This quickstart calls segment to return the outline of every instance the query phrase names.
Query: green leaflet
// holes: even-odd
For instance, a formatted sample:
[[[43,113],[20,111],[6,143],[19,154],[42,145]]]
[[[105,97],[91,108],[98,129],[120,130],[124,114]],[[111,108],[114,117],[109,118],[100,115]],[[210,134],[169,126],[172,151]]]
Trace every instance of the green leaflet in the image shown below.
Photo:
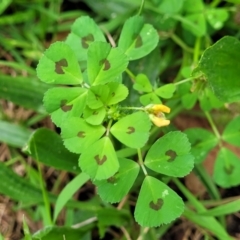
[[[149,136],[149,132],[151,125],[151,123],[147,114],[143,112],[137,112],[124,117],[118,121],[111,127],[110,131],[113,135],[115,137],[121,142],[127,146],[133,148],[140,148],[144,146],[147,141]]]
[[[127,56],[118,48],[111,48],[111,47],[108,43],[100,42],[93,42],[89,47],[87,54],[87,62],[88,66],[87,70],[88,74],[88,78],[91,85],[95,85],[104,84],[109,82],[113,82],[118,80],[118,76],[126,69],[128,62]]]
[[[189,128],[184,131],[187,134],[189,141],[191,144],[192,145],[191,152],[195,159],[194,158],[195,163],[200,163],[205,159],[207,155],[217,144],[219,140],[217,139],[215,135],[207,130],[200,128]]]
[[[97,187],[98,193],[103,200],[107,202],[113,203],[120,202],[123,198],[127,194],[134,183],[138,174],[140,169],[139,165],[135,162],[131,160],[123,158],[122,157],[119,161],[120,166],[118,172],[111,177],[105,180],[97,180],[93,182],[95,183]]]
[[[123,27],[118,44],[119,48],[121,48],[128,57],[130,61],[131,60],[139,59],[148,54],[157,46],[159,39],[157,31],[149,24],[144,24],[143,18],[139,16],[133,16],[126,21]]]
[[[169,223],[174,220],[182,214],[184,210],[184,204],[181,198],[170,188],[165,184],[157,179],[150,176],[146,176],[141,187],[134,214],[136,220],[141,226],[150,227],[156,227],[160,225]]]
[[[239,147],[240,145],[240,116],[238,116],[228,123],[228,124],[225,128],[222,135],[222,139],[234,145]]]
[[[106,179],[112,176],[118,171],[119,167],[119,163],[113,146],[111,141],[108,137],[104,137],[92,144],[90,149],[82,153],[79,159],[79,166],[81,167],[82,171],[89,175],[92,179],[100,180],[105,179]]]
[[[44,54],[39,61],[37,68],[37,74],[41,81],[52,84],[63,84],[76,85],[82,83],[82,76],[79,64],[74,52],[66,43],[62,42],[54,42],[44,53]]]
[[[148,152],[145,159],[144,164],[149,168],[154,171],[170,176],[178,177],[182,177],[186,175],[193,169],[194,163],[194,157],[190,153],[191,147],[186,134],[182,133],[179,131],[173,131],[175,132],[170,132],[166,134],[155,142],[151,147]]]
[[[62,130],[61,135],[63,139],[64,143],[65,146],[72,152],[77,153],[81,153],[89,150],[87,149],[103,135],[105,131],[105,127],[101,125],[97,126],[93,126],[85,122],[85,120],[81,118],[78,118],[74,117],[76,118],[71,118],[66,122],[63,124],[61,130]]]
[[[45,93],[44,100],[44,105],[47,111],[51,114],[52,120],[56,125],[60,127],[66,120],[72,117],[80,117],[82,114],[86,105],[87,95],[87,89],[82,88],[78,87],[71,88],[57,87],[59,88],[54,88],[50,89]]]
[[[77,57],[78,61],[86,61],[87,59],[87,53],[89,46],[92,42],[99,41],[104,42],[106,41],[104,36],[102,32],[94,21],[94,20],[87,16],[83,16],[77,19],[76,19],[71,28],[71,32],[68,36],[66,40],[66,42],[71,48],[73,50]]]
[[[220,186],[224,188],[226,188],[238,185],[240,182],[239,174],[240,170],[240,162],[238,157],[232,152],[226,148],[222,147],[224,148],[221,148],[217,156],[217,158],[214,167],[213,178],[216,183]]]

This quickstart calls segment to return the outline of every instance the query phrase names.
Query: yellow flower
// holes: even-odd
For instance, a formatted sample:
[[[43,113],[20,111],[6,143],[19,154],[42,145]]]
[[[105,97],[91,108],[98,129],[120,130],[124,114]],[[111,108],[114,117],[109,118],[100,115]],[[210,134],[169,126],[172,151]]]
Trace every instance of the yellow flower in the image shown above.
[[[170,124],[170,120],[165,119],[165,117],[164,113],[168,113],[170,112],[170,108],[162,104],[151,104],[147,106],[144,108],[148,111],[150,119],[157,127],[161,127],[166,126]]]

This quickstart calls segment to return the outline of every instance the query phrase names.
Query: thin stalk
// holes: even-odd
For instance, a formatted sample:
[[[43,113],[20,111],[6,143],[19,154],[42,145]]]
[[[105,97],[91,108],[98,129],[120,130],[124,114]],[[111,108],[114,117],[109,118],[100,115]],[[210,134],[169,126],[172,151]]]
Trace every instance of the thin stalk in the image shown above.
[[[214,122],[213,121],[213,120],[210,114],[208,114],[210,113],[206,111],[204,112],[207,119],[214,133],[219,140],[221,140],[221,136]]]
[[[138,155],[138,160],[141,167],[145,176],[149,175],[147,173],[146,167],[145,169],[144,165],[142,156],[141,149],[137,149]]]
[[[193,59],[194,65],[195,67],[197,64],[199,59],[200,53],[201,39],[199,36],[198,38],[196,38],[194,49]]]
[[[182,80],[175,83],[173,84],[175,85],[179,85],[187,82],[192,81],[199,77],[200,76],[195,76],[193,77],[187,78]]]
[[[141,16],[139,15],[141,15],[144,8],[145,0],[142,0],[140,7],[140,8],[137,15]]]
[[[193,53],[195,51],[187,45],[181,40],[183,39],[180,39],[177,35],[173,34],[170,35],[170,36],[172,40],[184,50],[187,52]]]
[[[136,77],[127,67],[125,71],[126,72],[132,81],[135,82]]]

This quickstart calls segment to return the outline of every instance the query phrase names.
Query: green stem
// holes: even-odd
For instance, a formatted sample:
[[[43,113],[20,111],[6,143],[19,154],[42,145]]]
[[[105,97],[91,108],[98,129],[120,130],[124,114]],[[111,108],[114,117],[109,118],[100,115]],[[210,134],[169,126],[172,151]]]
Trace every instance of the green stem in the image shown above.
[[[137,15],[139,15],[140,16],[143,10],[144,6],[145,0],[142,0],[140,7],[140,8]]]
[[[125,71],[126,72],[132,81],[135,82],[136,77],[127,67]]]
[[[196,38],[194,49],[193,59],[194,65],[195,67],[197,64],[199,59],[200,53],[201,39],[199,36],[198,38]]]
[[[204,112],[206,117],[207,118],[210,125],[214,133],[219,140],[221,139],[221,136],[215,124],[214,123],[212,118],[210,114],[208,114],[210,113],[206,111]]]
[[[112,118],[108,123],[106,131],[106,136],[109,136],[110,129],[113,121]]]
[[[179,85],[190,81],[195,80],[195,79],[201,77],[199,76],[196,76],[188,78],[182,80],[175,83],[173,84],[175,85]]]
[[[194,50],[184,43],[177,35],[173,34],[170,35],[172,36],[170,36],[172,40],[184,50],[188,52],[193,53],[194,51]]]
[[[142,156],[141,149],[137,149],[138,155],[138,157],[139,163],[142,169],[145,176],[149,175],[147,173],[146,167],[145,169],[144,164]]]

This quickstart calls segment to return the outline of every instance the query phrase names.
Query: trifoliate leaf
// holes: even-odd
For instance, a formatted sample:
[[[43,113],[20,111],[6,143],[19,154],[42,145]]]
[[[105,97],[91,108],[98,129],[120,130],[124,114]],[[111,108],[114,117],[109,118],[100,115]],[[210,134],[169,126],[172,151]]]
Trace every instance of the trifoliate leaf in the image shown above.
[[[105,130],[105,128],[101,125],[97,126],[93,126],[85,122],[85,120],[81,118],[72,117],[62,124],[61,131],[61,135],[63,139],[65,147],[71,151],[72,152],[77,153],[81,153],[85,150],[89,151],[88,150],[90,146],[95,142],[104,134]]]
[[[44,105],[46,109],[51,115],[52,120],[56,125],[60,127],[62,124],[64,122],[71,117],[80,117],[85,109],[87,96],[87,90],[83,88],[78,87],[70,88],[58,87],[60,88],[54,88],[50,89],[45,93],[44,100]]]
[[[120,37],[118,45],[125,53],[128,56],[129,60],[133,60],[141,58],[146,55],[150,53],[157,45],[159,40],[159,37],[157,32],[153,27],[152,25],[148,24],[144,24],[144,21],[142,17],[138,16],[133,16],[126,21],[123,27]]]
[[[131,160],[123,158],[118,160],[120,165],[118,172],[111,177],[105,180],[98,180],[94,181],[94,184],[96,184],[98,191],[99,196],[100,194],[101,199],[107,202],[113,203],[120,202],[123,198],[129,191],[135,181],[140,169],[139,165],[135,162]]]
[[[163,86],[158,88],[154,91],[157,95],[163,98],[168,99],[172,97],[174,92],[175,92],[176,88],[175,84],[167,84]]]
[[[111,48],[111,47],[108,43],[100,42],[93,42],[89,47],[87,54],[88,70],[87,68],[88,73],[88,77],[90,84],[95,85],[104,84],[110,82],[117,82],[118,80],[119,75],[126,69],[128,62],[127,56],[118,48]]]
[[[147,114],[143,112],[137,112],[122,118],[118,121],[111,127],[110,131],[113,135],[115,137],[121,142],[127,146],[133,148],[140,148],[144,146],[147,141],[149,136],[149,132],[151,125],[151,123]]]
[[[106,116],[106,109],[103,107],[96,109],[91,109],[88,107],[86,107],[84,111],[83,116],[86,122],[92,125],[100,125],[103,121]]]
[[[222,135],[222,139],[236,146],[240,147],[240,115],[229,122],[227,126],[225,128]]]
[[[240,100],[240,83],[239,79],[240,73],[240,55],[238,54],[240,51],[240,43],[238,39],[230,36],[225,36],[218,41],[213,45],[204,51],[199,63],[198,67],[193,70],[193,75],[203,74],[206,79],[208,83],[210,88],[213,92],[221,101],[226,102],[232,102]]]
[[[184,133],[186,133],[191,144],[192,145],[191,152],[195,159],[194,158],[195,163],[200,163],[204,160],[205,160],[207,155],[217,144],[219,140],[216,137],[216,136],[207,130],[200,128],[190,128],[184,131]]]
[[[190,153],[191,146],[186,135],[179,131],[174,131],[168,133],[159,139],[152,145],[147,154],[144,163],[147,167],[156,172],[175,177],[182,177],[186,175],[193,169],[194,163],[194,157]]]
[[[76,55],[79,61],[83,61],[87,60],[87,52],[90,44],[93,42],[97,41],[106,42],[104,35],[97,25],[94,21],[94,20],[87,16],[83,16],[79,18],[73,23],[73,24],[71,28],[71,32],[68,36],[66,42],[69,45]]]
[[[82,76],[79,64],[74,52],[66,43],[62,42],[55,42],[45,51],[43,55],[39,61],[37,68],[37,74],[41,81],[52,84],[63,84],[74,85],[82,83]]]
[[[162,103],[158,96],[154,93],[153,92],[151,93],[144,94],[140,96],[140,101],[142,105],[146,106],[150,104],[158,104]]]
[[[143,74],[138,74],[136,77],[135,82],[133,86],[134,89],[141,92],[151,92],[152,90],[152,86],[147,76]]]
[[[184,204],[181,198],[170,188],[165,184],[157,179],[150,176],[146,176],[141,187],[134,214],[136,220],[141,226],[148,227],[156,227],[162,224],[166,224],[171,222],[177,218],[183,213],[184,209]]]
[[[222,147],[224,148],[221,148],[217,156],[216,163],[215,161],[214,167],[213,178],[216,183],[220,186],[224,188],[226,188],[239,185],[240,183],[239,172],[240,174],[240,161],[238,157],[232,152],[226,148]]]
[[[83,172],[84,172],[89,175],[92,179],[97,180],[107,179],[114,175],[118,170],[119,168],[119,163],[113,146],[111,141],[108,137],[104,137],[92,144],[90,149],[87,150],[82,153],[79,159],[79,165]]]

